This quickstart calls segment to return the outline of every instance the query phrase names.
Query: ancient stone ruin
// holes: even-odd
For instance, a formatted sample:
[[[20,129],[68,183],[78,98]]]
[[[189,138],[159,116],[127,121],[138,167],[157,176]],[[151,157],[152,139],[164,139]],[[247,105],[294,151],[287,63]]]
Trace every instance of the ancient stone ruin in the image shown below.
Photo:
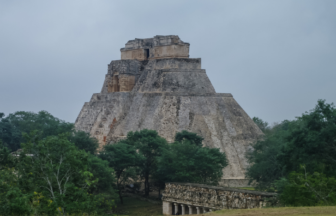
[[[115,142],[126,137],[128,132],[146,129],[157,130],[160,136],[166,138],[169,142],[173,142],[176,132],[187,130],[196,133],[204,138],[203,146],[218,148],[227,155],[229,165],[224,170],[222,185],[231,186],[246,185],[245,171],[248,164],[244,156],[250,143],[257,139],[262,133],[252,120],[238,104],[230,93],[216,93],[204,69],[201,68],[201,58],[189,58],[189,44],[182,41],[178,36],[172,35],[169,36],[156,36],[152,38],[131,40],[127,42],[125,48],[121,48],[121,60],[115,60],[110,63],[101,92],[93,94],[90,101],[85,103],[77,118],[75,125],[76,129],[87,132],[98,139],[101,147],[107,143]]]
[[[198,214],[223,209],[236,209],[259,208],[265,206],[272,206],[276,201],[276,193],[271,193],[223,187],[219,187],[206,185],[185,183],[166,183],[166,184],[162,199],[163,203],[163,214],[168,215],[175,215],[177,212],[179,215],[192,214]]]

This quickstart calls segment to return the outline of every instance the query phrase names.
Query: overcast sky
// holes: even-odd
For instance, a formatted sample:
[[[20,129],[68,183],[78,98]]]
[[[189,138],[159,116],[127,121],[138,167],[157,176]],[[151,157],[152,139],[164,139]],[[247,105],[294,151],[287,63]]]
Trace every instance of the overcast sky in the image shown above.
[[[206,0],[200,1],[192,0],[162,1],[158,0],[148,1],[141,0],[99,1],[74,0],[68,1],[0,0],[0,111],[7,115],[16,111],[34,111],[46,110],[56,117],[70,122],[74,122],[84,103],[89,101],[93,93],[100,92],[107,69],[107,65],[112,60],[120,60],[120,50],[128,40],[136,38],[148,38],[157,35],[177,35],[184,41],[190,43],[190,58],[202,58],[202,68],[206,70],[209,77],[217,92],[222,93],[232,93],[234,97],[250,117],[257,116],[271,123],[287,119],[291,120],[314,107],[319,99],[326,99],[327,103],[336,102],[336,0],[294,0],[262,1],[250,0],[244,1]]]

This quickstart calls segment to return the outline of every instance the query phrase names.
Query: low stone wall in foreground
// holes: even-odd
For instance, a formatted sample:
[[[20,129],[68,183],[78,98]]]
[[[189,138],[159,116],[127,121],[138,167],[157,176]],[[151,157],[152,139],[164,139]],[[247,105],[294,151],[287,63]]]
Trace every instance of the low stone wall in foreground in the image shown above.
[[[257,191],[237,189],[236,188],[222,187],[198,184],[186,183],[167,183],[162,197],[163,203],[163,214],[170,215],[178,213],[179,214],[198,214],[221,209],[236,209],[257,208],[269,205],[274,202],[277,194]]]

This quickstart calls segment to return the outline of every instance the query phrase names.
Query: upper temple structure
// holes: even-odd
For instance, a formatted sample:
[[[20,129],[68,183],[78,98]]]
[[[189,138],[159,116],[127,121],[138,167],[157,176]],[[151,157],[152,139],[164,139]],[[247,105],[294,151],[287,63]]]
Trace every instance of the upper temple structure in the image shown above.
[[[108,143],[112,143],[125,138],[128,132],[149,129],[158,131],[159,135],[165,138],[172,143],[176,133],[183,130],[194,132],[203,137],[203,146],[218,148],[227,155],[229,165],[225,168],[222,182],[222,186],[239,186],[246,185],[245,171],[248,164],[244,156],[250,143],[256,140],[262,133],[250,118],[229,93],[216,93],[204,69],[201,68],[201,58],[189,58],[189,43],[183,42],[178,36],[170,35],[168,36],[156,36],[152,38],[131,40],[126,43],[125,48],[121,48],[121,60],[114,60],[108,65],[108,69],[101,92],[93,94],[90,101],[85,103],[76,120],[75,128],[89,133],[98,139],[101,147]]]
[[[153,38],[143,39],[139,39],[131,40],[126,43],[125,48],[121,48],[121,60],[132,59],[136,59],[140,61],[152,59],[173,58],[189,58],[189,43],[186,43],[180,40],[178,36],[172,35],[168,36],[156,36]]]

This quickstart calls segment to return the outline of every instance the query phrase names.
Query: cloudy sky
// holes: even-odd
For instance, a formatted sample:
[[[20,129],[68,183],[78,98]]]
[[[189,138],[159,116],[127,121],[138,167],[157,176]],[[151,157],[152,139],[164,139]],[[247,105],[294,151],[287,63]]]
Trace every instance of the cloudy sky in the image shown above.
[[[224,93],[232,93],[236,100],[251,117],[257,116],[271,123],[287,119],[291,120],[314,107],[318,99],[326,99],[327,103],[336,102],[336,0],[283,0],[271,1],[248,0],[244,1],[206,0],[201,1],[191,0],[164,1],[126,0],[118,1],[108,0],[64,0],[50,1],[18,0],[14,1],[0,0],[0,112],[7,114],[22,110],[37,112],[45,109],[56,117],[70,122],[74,122],[84,103],[90,100],[92,94],[100,91],[107,71],[107,64],[112,60],[120,60],[120,49],[128,40],[136,38],[148,38],[157,35],[179,35],[182,40],[190,43],[190,58],[202,58],[202,66],[206,71],[217,92]]]

